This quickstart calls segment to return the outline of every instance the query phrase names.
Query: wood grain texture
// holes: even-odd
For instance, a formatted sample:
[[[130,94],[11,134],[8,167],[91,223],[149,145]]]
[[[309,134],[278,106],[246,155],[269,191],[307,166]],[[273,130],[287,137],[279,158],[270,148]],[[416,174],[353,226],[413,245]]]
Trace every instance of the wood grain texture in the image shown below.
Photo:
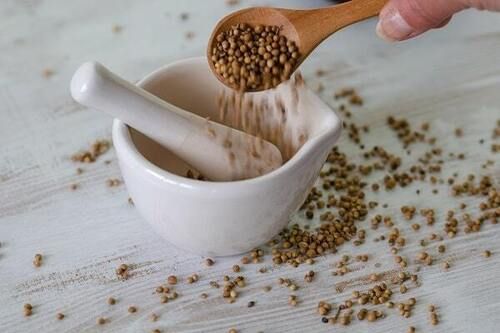
[[[373,324],[356,322],[347,328],[322,324],[315,309],[319,299],[339,303],[356,288],[365,289],[370,285],[367,278],[373,271],[389,276],[398,271],[384,243],[371,241],[384,231],[368,231],[368,242],[359,248],[345,244],[336,255],[320,258],[314,268],[318,277],[312,285],[302,283],[308,265],[294,269],[266,264],[244,266],[243,272],[249,282],[236,303],[229,306],[208,284],[210,280],[221,280],[238,258],[220,258],[211,269],[203,266],[203,258],[178,250],[156,236],[128,202],[125,187],[107,188],[106,179],[120,177],[113,150],[93,164],[83,165],[84,173],[76,176],[76,165],[69,160],[72,154],[90,145],[97,138],[110,138],[111,119],[97,112],[81,108],[71,101],[67,87],[72,73],[81,62],[95,58],[132,81],[173,60],[203,54],[209,32],[221,15],[230,12],[224,1],[110,1],[8,0],[0,2],[0,255],[0,332],[148,332],[157,327],[166,332],[226,332],[233,326],[244,332],[405,332],[411,324],[420,332],[498,332],[500,297],[500,227],[486,224],[480,233],[446,240],[447,252],[438,258],[450,260],[451,269],[444,273],[438,265],[422,268],[420,288],[411,288],[404,297],[397,293],[396,300],[417,296],[418,302],[413,316],[407,320],[388,310],[388,318]],[[431,130],[446,152],[466,153],[465,161],[446,158],[445,178],[457,171],[462,178],[470,172],[492,175],[498,188],[500,180],[500,158],[490,153],[491,131],[500,114],[500,15],[471,12],[458,15],[446,30],[436,31],[416,40],[395,45],[387,44],[374,37],[374,20],[343,30],[324,43],[301,68],[313,88],[319,81],[325,86],[321,96],[335,107],[332,92],[346,86],[356,87],[365,100],[364,107],[353,109],[353,117],[359,124],[370,124],[370,133],[362,136],[367,146],[381,145],[396,154],[405,152],[385,123],[387,115],[405,115],[413,125],[431,121]],[[369,191],[369,198],[389,205],[387,209],[380,207],[372,211],[392,215],[409,240],[403,254],[412,259],[420,248],[416,241],[433,230],[425,227],[417,234],[402,219],[399,207],[406,204],[437,209],[436,229],[441,231],[446,211],[465,201],[468,212],[477,213],[478,198],[451,199],[446,185],[438,185],[439,195],[433,195],[428,184],[414,183],[408,188],[374,194]],[[179,284],[179,300],[161,305],[153,289],[173,273],[183,279],[195,272],[200,274],[201,282],[191,285]],[[342,277],[332,277],[333,264],[341,254],[370,253],[375,258],[366,263],[353,265],[354,271]],[[292,309],[287,303],[288,291],[276,285],[278,276],[298,280],[300,305]],[[361,161],[361,151],[344,136],[338,146],[354,161]],[[442,321],[436,328],[429,325],[426,308],[430,302],[438,306]],[[121,263],[131,264],[131,277],[126,281],[117,280],[114,270]],[[288,7],[320,6],[324,1],[286,1]],[[407,167],[425,148],[415,144],[410,155],[403,159]],[[35,269],[31,263],[35,252],[45,255],[42,267]],[[34,304],[33,316],[23,318],[23,303]],[[458,139],[452,134],[456,127],[464,128],[464,137]],[[100,315],[110,319],[102,328],[95,322]],[[147,319],[152,311],[161,316],[155,324]],[[480,166],[489,158],[497,163],[484,170]],[[105,303],[110,295],[119,301],[113,308]],[[487,248],[494,253],[488,260],[479,255]],[[315,78],[315,69],[324,68],[326,76]],[[41,74],[48,67],[55,73],[47,79]],[[126,313],[129,305],[138,306],[137,314]],[[63,322],[55,319],[57,311],[67,315]],[[120,33],[111,32],[115,23],[124,27]],[[191,13],[186,23],[179,17],[182,12]],[[292,219],[301,223],[305,220],[301,212]],[[272,292],[263,293],[262,286],[273,285]],[[68,189],[73,182],[81,185],[75,192]],[[184,36],[188,30],[196,33],[189,41]],[[264,274],[256,272],[263,265],[270,269]],[[380,180],[383,174],[373,174],[369,180]],[[210,295],[205,301],[198,296],[204,291]],[[266,1],[276,6],[286,5],[279,1]],[[369,220],[358,224],[369,229]],[[256,307],[245,306],[253,299]],[[416,189],[422,189],[420,197],[414,194]],[[243,1],[244,5],[264,3]]]

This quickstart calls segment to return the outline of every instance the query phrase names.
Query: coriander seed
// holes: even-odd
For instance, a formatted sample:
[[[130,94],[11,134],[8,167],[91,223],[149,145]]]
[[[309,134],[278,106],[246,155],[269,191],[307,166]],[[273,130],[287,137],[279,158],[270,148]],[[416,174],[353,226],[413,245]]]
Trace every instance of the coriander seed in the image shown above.
[[[216,74],[228,85],[237,90],[242,91],[273,88],[283,81],[289,79],[300,56],[299,51],[295,43],[287,39],[281,32],[281,28],[276,26],[264,26],[260,25],[252,26],[242,23],[233,26],[229,29],[220,33],[215,37],[211,52],[210,60]]]
[[[129,266],[126,264],[121,264],[115,271],[119,279],[126,280],[129,276]]]
[[[174,275],[170,275],[172,276],[169,276],[167,280],[168,284],[173,285],[177,284],[177,277]]]
[[[32,310],[33,308],[31,304],[27,303],[25,304],[24,305],[24,315],[27,316],[27,317],[32,315]]]
[[[35,254],[33,262],[33,265],[36,267],[40,267],[42,264],[42,260],[43,258],[41,254]]]

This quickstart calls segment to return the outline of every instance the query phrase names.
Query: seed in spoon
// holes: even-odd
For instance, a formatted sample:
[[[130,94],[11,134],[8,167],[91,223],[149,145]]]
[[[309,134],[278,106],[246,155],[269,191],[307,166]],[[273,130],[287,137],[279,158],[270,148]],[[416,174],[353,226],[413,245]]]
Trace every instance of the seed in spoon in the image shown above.
[[[268,89],[275,87],[283,81],[288,80],[299,57],[299,51],[294,42],[289,40],[281,33],[281,29],[276,26],[266,26],[260,25],[252,26],[242,23],[233,26],[229,30],[221,32],[216,36],[211,55],[211,60],[216,73],[229,86],[241,91]]]

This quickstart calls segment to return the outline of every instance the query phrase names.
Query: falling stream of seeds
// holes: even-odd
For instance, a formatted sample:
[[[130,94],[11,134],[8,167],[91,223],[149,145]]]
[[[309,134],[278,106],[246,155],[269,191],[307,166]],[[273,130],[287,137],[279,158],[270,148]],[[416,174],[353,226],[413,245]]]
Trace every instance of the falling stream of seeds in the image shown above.
[[[301,88],[305,84],[300,73],[295,75],[293,79],[282,84],[279,89],[269,93],[257,95],[225,90],[221,92],[218,99],[219,113],[219,120],[228,126],[235,128],[276,145],[281,152],[284,163],[288,161],[308,139],[309,132],[305,127],[307,114],[299,112],[298,105],[301,94]],[[257,156],[261,153],[258,146],[248,153]]]

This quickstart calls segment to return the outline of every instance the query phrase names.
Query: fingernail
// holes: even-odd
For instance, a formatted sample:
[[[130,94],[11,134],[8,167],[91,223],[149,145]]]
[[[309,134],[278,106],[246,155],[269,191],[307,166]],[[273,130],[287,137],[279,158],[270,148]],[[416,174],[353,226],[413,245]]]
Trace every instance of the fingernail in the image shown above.
[[[411,36],[416,31],[406,22],[397,9],[393,8],[389,8],[380,14],[380,18],[376,28],[377,35],[381,38],[387,41],[391,42],[404,40]]]
[[[379,20],[379,21],[376,26],[376,32],[379,37],[384,40],[388,42],[395,42],[396,40],[389,37],[384,31],[382,27],[382,21]]]

